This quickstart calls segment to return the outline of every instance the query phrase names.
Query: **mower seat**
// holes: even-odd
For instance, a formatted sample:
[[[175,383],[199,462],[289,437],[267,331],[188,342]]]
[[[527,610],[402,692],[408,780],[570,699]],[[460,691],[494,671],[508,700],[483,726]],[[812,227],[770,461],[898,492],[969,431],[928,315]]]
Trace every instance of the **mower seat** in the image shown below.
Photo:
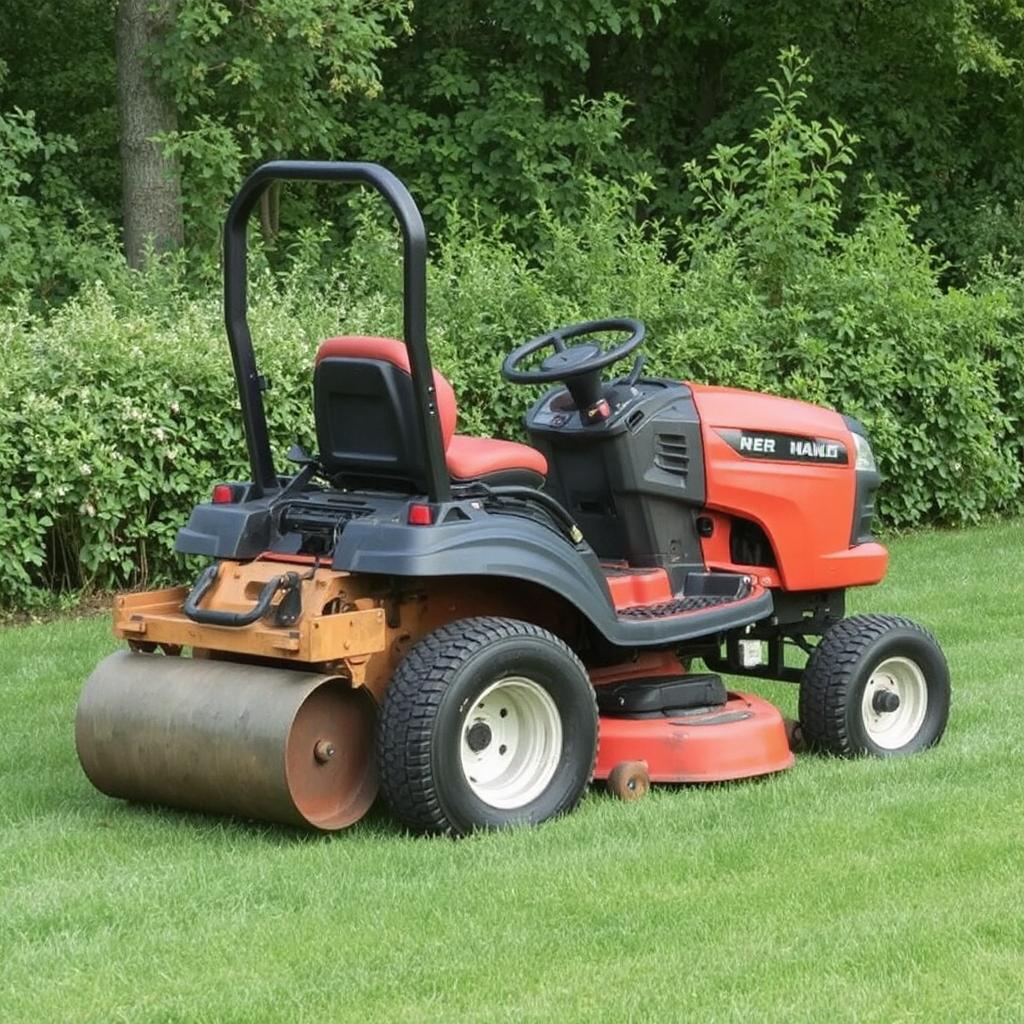
[[[425,452],[416,424],[415,404],[408,352],[404,343],[395,339],[364,336],[344,336],[324,340],[317,351],[314,378],[314,409],[320,458],[327,472],[367,481],[386,479],[423,489],[426,483]],[[526,445],[503,440],[455,434],[457,407],[454,391],[445,377],[434,369],[433,377],[448,472],[456,484],[477,481],[492,485],[542,486],[547,472],[547,461],[541,453]]]

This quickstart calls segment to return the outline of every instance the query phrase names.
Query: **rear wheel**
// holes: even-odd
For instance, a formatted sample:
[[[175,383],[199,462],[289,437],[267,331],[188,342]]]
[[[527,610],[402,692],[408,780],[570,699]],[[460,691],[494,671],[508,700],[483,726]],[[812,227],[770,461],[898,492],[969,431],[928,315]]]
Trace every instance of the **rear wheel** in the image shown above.
[[[386,693],[379,722],[378,753],[382,789],[399,819],[414,830],[458,835],[478,829],[538,823],[573,809],[581,798],[593,771],[597,739],[597,713],[593,689],[578,657],[553,634],[525,621],[489,617],[459,620],[433,632],[414,646],[398,669]]]
[[[800,685],[800,723],[805,741],[813,748],[844,756],[868,754],[884,757],[912,753],[934,745],[941,739],[948,719],[950,699],[949,672],[943,653],[929,632],[907,618],[883,615],[864,615],[842,620],[828,630],[809,660]]]

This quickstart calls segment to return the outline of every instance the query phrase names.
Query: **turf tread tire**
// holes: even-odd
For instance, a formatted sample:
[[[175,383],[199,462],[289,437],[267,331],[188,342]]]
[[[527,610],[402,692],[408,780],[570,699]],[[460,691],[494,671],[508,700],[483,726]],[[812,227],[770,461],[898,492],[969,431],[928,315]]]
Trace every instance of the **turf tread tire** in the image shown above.
[[[865,614],[842,619],[828,629],[810,657],[801,679],[799,695],[799,721],[804,740],[809,749],[845,757],[857,756],[866,753],[850,734],[849,713],[851,690],[856,684],[868,650],[894,629],[910,631],[934,647],[945,671],[945,661],[932,634],[918,623],[901,616],[882,614]],[[944,684],[946,698],[937,735],[924,745],[931,746],[941,738],[948,713],[948,669]]]
[[[455,836],[464,832],[446,814],[432,767],[433,729],[441,703],[457,671],[495,641],[528,637],[546,642],[574,663],[586,680],[588,675],[579,658],[559,637],[527,621],[498,617],[477,617],[453,621],[422,638],[411,648],[399,666],[387,689],[378,722],[377,749],[381,788],[396,817],[412,831]],[[586,789],[586,781],[577,794],[557,812],[561,815],[575,809]],[[596,736],[598,718],[596,696],[592,694],[594,731]],[[592,775],[596,758],[596,746],[587,781]]]

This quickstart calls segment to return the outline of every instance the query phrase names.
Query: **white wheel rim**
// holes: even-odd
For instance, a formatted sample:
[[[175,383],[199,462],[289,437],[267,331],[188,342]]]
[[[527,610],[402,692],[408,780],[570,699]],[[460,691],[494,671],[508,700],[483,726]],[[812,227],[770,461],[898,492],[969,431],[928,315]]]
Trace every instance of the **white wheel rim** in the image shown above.
[[[927,712],[928,690],[924,673],[914,661],[904,657],[892,657],[882,662],[874,669],[865,687],[861,708],[864,725],[868,736],[878,747],[890,750],[899,749],[912,741],[922,727]],[[892,703],[893,696],[899,701],[894,710],[885,710],[885,703]]]
[[[460,734],[460,762],[467,782],[477,797],[494,808],[507,810],[525,806],[541,794],[555,775],[562,752],[563,736],[561,719],[553,699],[541,685],[525,677],[513,676],[500,680],[484,690],[467,713]]]

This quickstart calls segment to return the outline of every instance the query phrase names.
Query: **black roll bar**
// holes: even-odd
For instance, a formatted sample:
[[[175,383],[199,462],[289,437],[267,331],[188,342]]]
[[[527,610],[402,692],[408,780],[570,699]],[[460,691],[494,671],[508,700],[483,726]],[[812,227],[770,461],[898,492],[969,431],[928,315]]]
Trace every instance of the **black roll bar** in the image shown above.
[[[391,172],[375,163],[281,160],[262,164],[244,182],[229,208],[224,230],[224,299],[225,321],[239,394],[256,497],[279,487],[271,453],[262,393],[267,388],[257,369],[247,317],[247,227],[250,216],[264,190],[274,179],[350,182],[371,185],[387,200],[399,223],[403,237],[403,302],[404,340],[409,353],[418,428],[424,440],[429,500],[433,502],[450,501],[451,494],[426,333],[426,233],[419,209],[403,183]]]

